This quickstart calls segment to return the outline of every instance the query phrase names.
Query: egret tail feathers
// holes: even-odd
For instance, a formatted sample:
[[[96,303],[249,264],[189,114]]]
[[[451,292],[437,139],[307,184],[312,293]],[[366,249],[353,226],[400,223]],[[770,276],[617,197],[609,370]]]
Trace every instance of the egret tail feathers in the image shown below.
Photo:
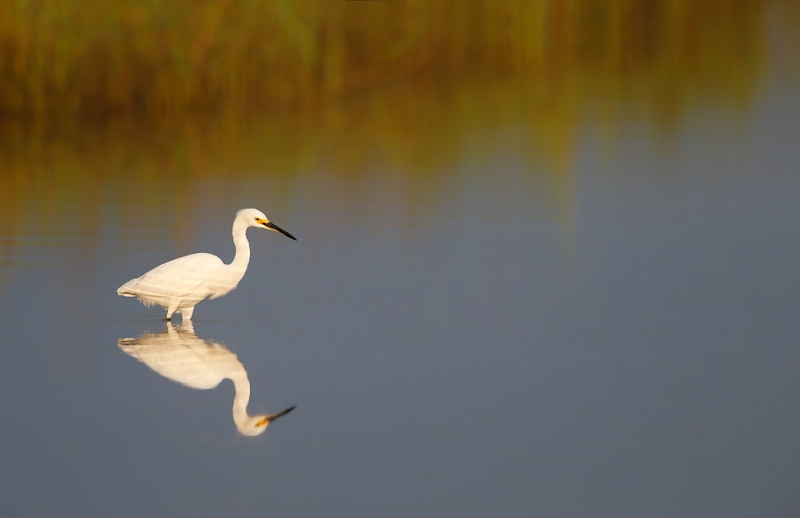
[[[117,294],[125,297],[135,297],[136,293],[132,290],[133,286],[139,279],[137,278],[127,282],[117,289]]]

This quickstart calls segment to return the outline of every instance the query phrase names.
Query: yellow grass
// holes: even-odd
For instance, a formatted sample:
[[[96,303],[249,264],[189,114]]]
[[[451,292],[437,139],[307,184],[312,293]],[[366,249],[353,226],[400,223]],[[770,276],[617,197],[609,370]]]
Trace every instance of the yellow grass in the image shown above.
[[[678,103],[700,92],[742,99],[753,86],[764,51],[765,13],[789,1],[720,0],[716,1],[642,0],[405,0],[385,1],[287,0],[0,0],[0,114],[42,117],[102,117],[123,113],[152,118],[183,113],[231,111],[249,113],[289,106],[316,107],[336,96],[356,92],[412,75],[425,75],[446,86],[470,78],[526,81],[533,92],[583,98],[588,93]]]
[[[729,114],[745,113],[770,70],[784,76],[797,72],[800,26],[800,4],[792,0],[526,0],[399,0],[392,2],[317,0],[114,0],[0,0],[0,233],[23,234],[27,225],[46,230],[48,222],[77,217],[94,227],[102,202],[123,206],[130,191],[153,218],[162,219],[164,211],[186,214],[210,201],[233,206],[242,194],[231,190],[230,175],[269,177],[269,206],[295,203],[293,183],[313,173],[315,186],[329,173],[337,195],[366,199],[378,150],[382,173],[397,171],[396,195],[409,200],[409,207],[433,205],[464,178],[454,178],[467,150],[473,163],[502,154],[510,128],[531,167],[530,199],[550,191],[560,219],[570,219],[574,182],[570,165],[577,136],[589,118],[597,121],[612,143],[619,120],[632,117],[651,125],[666,142],[693,108],[714,106]],[[213,196],[205,198],[185,186],[219,185]],[[477,164],[487,178],[475,180],[491,188],[491,164]],[[315,190],[321,204],[333,193],[322,187]]]

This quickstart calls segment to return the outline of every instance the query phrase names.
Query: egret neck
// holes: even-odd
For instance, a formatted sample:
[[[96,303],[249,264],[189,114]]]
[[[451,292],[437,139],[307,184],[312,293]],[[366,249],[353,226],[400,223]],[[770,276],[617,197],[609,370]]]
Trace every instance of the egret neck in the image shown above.
[[[235,247],[235,256],[229,267],[231,271],[235,272],[237,282],[242,279],[249,263],[250,255],[250,251],[249,242],[246,236],[246,232],[249,225],[245,219],[237,217],[234,221],[232,228],[232,234]]]
[[[247,405],[248,407],[251,392],[250,383],[246,373],[243,369],[242,372],[235,373],[230,378],[233,382],[235,391],[235,395],[232,409],[233,419],[238,429],[243,433],[247,433],[248,423],[251,419],[247,412]]]

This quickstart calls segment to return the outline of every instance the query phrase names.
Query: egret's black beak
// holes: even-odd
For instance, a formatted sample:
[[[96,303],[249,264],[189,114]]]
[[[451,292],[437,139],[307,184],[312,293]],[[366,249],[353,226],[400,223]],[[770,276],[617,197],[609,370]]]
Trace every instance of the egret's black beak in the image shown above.
[[[276,419],[283,416],[287,414],[296,408],[296,406],[293,406],[286,409],[275,414],[270,415],[266,416],[260,421],[256,423],[258,426],[262,426],[266,424],[270,423]]]
[[[265,227],[280,233],[291,239],[296,241],[296,238],[288,232],[282,229],[276,225],[271,222],[266,222],[268,223],[264,223]]]

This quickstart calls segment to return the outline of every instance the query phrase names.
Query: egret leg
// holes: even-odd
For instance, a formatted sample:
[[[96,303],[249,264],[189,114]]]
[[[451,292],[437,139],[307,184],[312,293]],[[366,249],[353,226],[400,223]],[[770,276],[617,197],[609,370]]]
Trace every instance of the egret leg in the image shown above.
[[[190,307],[186,308],[181,308],[182,320],[182,321],[186,321],[191,320],[194,309],[194,305]]]
[[[178,306],[169,306],[167,310],[166,320],[167,322],[171,321],[171,318],[174,312],[176,311],[177,307]]]

